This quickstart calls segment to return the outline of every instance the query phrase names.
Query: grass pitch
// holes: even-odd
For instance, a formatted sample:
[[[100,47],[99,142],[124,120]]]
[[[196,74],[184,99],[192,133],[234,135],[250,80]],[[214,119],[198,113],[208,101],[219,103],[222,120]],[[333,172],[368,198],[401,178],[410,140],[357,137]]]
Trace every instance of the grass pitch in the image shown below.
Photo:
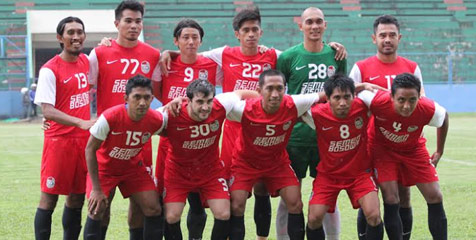
[[[2,186],[0,190],[0,239],[34,239],[33,221],[40,194],[40,169],[43,135],[39,124],[0,124],[0,182]],[[440,183],[444,197],[444,204],[448,220],[449,240],[465,240],[476,239],[476,208],[474,204],[476,200],[476,152],[474,148],[476,144],[476,114],[450,114],[450,128],[443,157],[437,169],[439,173]],[[124,199],[117,193],[112,205],[111,221],[107,235],[109,239],[128,239],[127,215],[128,201]],[[414,221],[412,239],[417,240],[431,239],[427,224],[427,207],[417,188],[412,187],[412,198]],[[356,239],[356,211],[351,208],[347,195],[343,192],[338,199],[341,212],[341,240]],[[61,219],[65,197],[60,197],[57,207],[53,215],[53,222],[51,239],[62,239]],[[247,203],[246,222],[246,239],[255,239],[255,232],[253,218],[253,211],[254,201],[252,197]],[[427,145],[431,154],[436,146],[435,128],[426,127],[425,133],[428,140]],[[303,183],[303,197],[305,216],[307,212],[307,201],[311,191],[312,179],[307,177]],[[203,239],[209,239],[214,218],[208,210],[208,220]],[[274,217],[278,199],[273,199],[273,218],[269,239],[275,239]],[[182,228],[185,240],[187,236],[185,215],[182,219]],[[158,138],[154,138],[154,146],[158,145]],[[85,207],[83,209],[83,220],[86,215]]]

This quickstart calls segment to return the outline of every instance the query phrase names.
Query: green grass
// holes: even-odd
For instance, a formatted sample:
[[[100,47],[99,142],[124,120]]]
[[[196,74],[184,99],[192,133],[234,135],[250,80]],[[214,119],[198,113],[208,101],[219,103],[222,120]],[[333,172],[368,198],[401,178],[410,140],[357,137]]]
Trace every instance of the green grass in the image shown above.
[[[0,190],[0,239],[33,239],[33,221],[40,194],[39,177],[43,135],[39,124],[0,124],[0,182],[2,186]],[[450,114],[450,127],[445,152],[443,158],[438,166],[440,180],[448,222],[449,239],[476,239],[476,211],[474,205],[476,198],[476,151],[472,150],[476,143],[476,114]],[[128,200],[122,199],[118,193],[112,205],[111,223],[108,232],[108,239],[128,239],[127,214]],[[426,204],[416,188],[412,188],[412,200],[414,215],[414,224],[412,240],[431,239],[427,226],[427,211]],[[357,212],[351,208],[346,194],[342,193],[339,199],[339,204],[341,211],[341,239],[356,239],[355,221]],[[62,239],[61,216],[65,197],[60,197],[56,210],[53,216],[52,239]],[[247,239],[255,239],[255,232],[252,212],[254,204],[252,197],[248,202],[246,215]],[[431,154],[435,147],[435,129],[429,127],[424,131],[428,140],[427,144]],[[311,189],[311,178],[306,178],[303,184],[303,202],[307,213],[307,202]],[[208,211],[209,215],[204,239],[209,239],[213,218]],[[275,239],[274,217],[269,239]],[[185,239],[187,236],[184,217],[181,224]],[[273,199],[273,208],[275,211],[278,199]],[[154,146],[159,141],[155,137]]]

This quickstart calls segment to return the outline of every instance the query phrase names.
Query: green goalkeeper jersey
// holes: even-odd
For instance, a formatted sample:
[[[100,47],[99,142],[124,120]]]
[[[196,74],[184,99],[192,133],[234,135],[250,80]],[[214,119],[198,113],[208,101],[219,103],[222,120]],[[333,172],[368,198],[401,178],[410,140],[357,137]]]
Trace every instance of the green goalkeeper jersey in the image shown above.
[[[336,61],[335,56],[336,51],[327,44],[324,44],[322,51],[317,53],[309,52],[305,49],[303,43],[301,43],[286,50],[280,55],[277,64],[277,69],[281,71],[285,76],[287,81],[287,94],[301,94],[318,92],[323,91],[324,82],[331,76],[338,72],[346,75],[346,60]],[[317,146],[316,133],[306,123],[298,122],[294,128],[289,141],[289,145],[294,146]]]

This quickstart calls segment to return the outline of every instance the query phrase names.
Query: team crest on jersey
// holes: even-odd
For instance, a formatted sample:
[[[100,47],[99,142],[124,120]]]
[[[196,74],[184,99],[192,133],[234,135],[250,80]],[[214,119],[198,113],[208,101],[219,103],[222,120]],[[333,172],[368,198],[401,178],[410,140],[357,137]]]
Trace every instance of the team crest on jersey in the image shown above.
[[[263,71],[265,71],[271,69],[271,65],[269,63],[265,63],[263,66]]]
[[[409,132],[413,132],[417,130],[418,128],[418,126],[414,125],[410,126],[407,128],[408,133]]]
[[[220,127],[219,121],[217,120],[214,121],[214,122],[210,124],[210,128],[212,132],[213,132],[217,131]]]
[[[208,78],[208,71],[204,69],[200,69],[199,71],[199,75],[198,78],[202,80],[207,80]]]
[[[50,176],[49,178],[48,176],[46,183],[46,187],[51,189],[52,188],[55,186],[55,178],[54,178]]]
[[[363,121],[362,117],[359,117],[355,119],[355,126],[357,129],[361,129],[363,126]]]
[[[283,130],[285,131],[289,129],[292,123],[291,119],[290,121],[286,122],[283,126]]]
[[[150,69],[150,63],[147,61],[142,61],[141,66],[141,71],[146,74],[149,73]]]
[[[140,140],[142,140],[142,144],[144,144],[150,139],[151,135],[151,133],[147,132],[142,135],[142,139]]]
[[[330,77],[331,77],[335,74],[336,70],[334,66],[332,65],[330,65],[327,70],[327,76]]]

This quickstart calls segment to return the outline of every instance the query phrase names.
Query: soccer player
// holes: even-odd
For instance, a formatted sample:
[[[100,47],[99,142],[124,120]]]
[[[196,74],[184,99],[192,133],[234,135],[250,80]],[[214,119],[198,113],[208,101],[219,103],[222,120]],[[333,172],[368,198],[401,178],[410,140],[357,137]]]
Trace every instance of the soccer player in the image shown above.
[[[259,181],[264,182],[266,188],[272,196],[281,196],[286,204],[289,212],[288,221],[288,232],[290,239],[304,239],[304,220],[299,183],[291,166],[285,147],[289,139],[292,128],[300,116],[310,109],[311,105],[319,100],[319,94],[293,95],[294,96],[284,95],[285,89],[285,78],[281,72],[271,69],[263,72],[259,77],[258,91],[262,97],[241,102],[235,105],[232,112],[226,117],[233,121],[241,122],[242,127],[239,133],[236,148],[233,156],[231,184],[231,199],[232,211],[230,240],[244,239],[245,231],[244,216],[246,201],[254,184]]]
[[[89,56],[90,66],[90,84],[97,85],[97,112],[99,116],[103,111],[113,106],[124,103],[124,93],[127,80],[139,73],[155,82],[159,81],[160,71],[158,67],[159,51],[149,45],[138,40],[140,34],[143,26],[144,8],[142,4],[134,0],[124,0],[115,8],[115,19],[114,23],[119,32],[116,40],[112,41],[112,46],[99,46],[92,50]],[[137,204],[133,202],[134,198],[131,198],[132,202],[130,203],[128,220],[131,239],[142,239],[143,214]],[[144,146],[144,150],[141,153],[144,163],[152,175],[152,150],[151,141]],[[109,207],[102,223],[103,227],[102,233],[105,235],[107,230],[109,215]],[[160,91],[159,86],[154,86],[156,91]],[[115,196],[113,191],[111,197]]]
[[[392,82],[396,75],[407,72],[415,75],[423,83],[422,75],[418,64],[408,59],[398,56],[397,49],[402,36],[400,32],[400,26],[398,21],[395,17],[388,15],[383,15],[376,18],[373,25],[373,32],[372,39],[377,48],[377,54],[373,56],[355,63],[349,75],[356,83],[367,82],[378,85],[385,88],[390,89]],[[403,227],[397,227],[387,230],[387,234],[391,235],[403,228],[403,240],[410,240],[413,219],[410,201],[410,188],[399,185],[399,195],[400,201],[399,212],[401,223],[392,223],[385,221],[387,226],[400,225]],[[359,210],[358,225],[358,233],[361,240],[365,239],[365,234],[366,226],[364,214]],[[424,97],[424,89],[422,86],[421,93]],[[373,120],[371,119],[369,126],[373,126]],[[372,127],[368,129],[371,131]]]
[[[163,222],[159,200],[159,196],[156,190],[155,185],[144,164],[140,153],[143,147],[150,139],[152,135],[160,132],[164,126],[164,117],[162,113],[149,108],[153,98],[151,80],[140,75],[136,75],[127,81],[124,98],[126,104],[121,104],[108,109],[102,114],[90,130],[91,135],[86,146],[86,157],[88,172],[87,194],[88,198],[88,216],[84,232],[85,239],[102,239],[101,223],[106,207],[110,201],[110,193],[118,186],[124,198],[133,198],[135,203],[137,203],[145,216],[144,223],[143,239],[162,239]]]
[[[309,204],[307,239],[325,239],[322,223],[325,213],[334,211],[340,190],[346,190],[354,208],[362,207],[368,222],[366,233],[367,239],[383,239],[383,225],[381,219],[377,189],[372,174],[372,165],[367,153],[367,126],[369,118],[368,113],[369,109],[362,100],[354,97],[355,90],[354,83],[351,79],[342,75],[335,75],[325,82],[324,87],[328,102],[324,104],[317,104],[311,110],[308,123],[317,133],[317,139],[321,160],[317,168],[318,174],[313,183],[313,190]]]
[[[43,152],[41,166],[41,193],[40,202],[34,219],[35,239],[50,239],[52,215],[55,208],[59,195],[67,195],[62,220],[64,232],[63,239],[78,239],[81,227],[81,211],[83,206],[87,171],[84,152],[88,135],[87,131],[95,121],[90,120],[89,90],[88,79],[89,63],[86,55],[81,53],[86,36],[83,23],[78,17],[68,17],[63,19],[58,23],[56,31],[58,40],[62,49],[61,53],[50,60],[40,69],[35,103],[41,106],[44,115],[50,127],[45,132]]]
[[[379,92],[375,94],[359,95],[369,107],[374,117],[374,127],[369,136],[371,154],[374,161],[376,171],[375,175],[383,196],[384,206],[384,220],[387,232],[393,230],[393,234],[387,233],[390,239],[402,239],[401,223],[398,227],[398,208],[399,200],[397,179],[401,181],[404,186],[417,186],[428,204],[428,222],[430,231],[434,239],[447,239],[447,221],[442,201],[442,194],[438,182],[438,178],[435,168],[444,151],[444,146],[448,129],[448,116],[444,108],[431,100],[421,96],[421,81],[413,75],[408,73],[403,73],[394,78],[391,89],[391,93]],[[437,126],[437,147],[435,152],[430,156],[425,146],[426,140],[421,136],[424,125]]]
[[[159,95],[159,99],[164,105],[168,103],[176,97],[185,97],[187,86],[191,83],[193,79],[201,79],[208,80],[212,85],[221,84],[223,78],[223,74],[220,67],[215,62],[210,59],[197,54],[199,48],[202,42],[204,32],[201,26],[195,21],[191,19],[182,19],[176,26],[173,32],[174,40],[174,44],[180,49],[180,55],[172,60],[168,76],[161,77],[161,92]],[[202,204],[199,193],[191,192],[188,197],[190,206],[187,218],[187,223],[190,239],[201,239],[205,225],[207,216]],[[165,136],[161,136],[158,150],[155,175],[157,180],[159,193],[163,192],[164,163],[170,147],[169,139]]]
[[[336,60],[336,50],[332,49],[329,45],[323,42],[323,36],[327,26],[323,13],[319,8],[309,7],[301,13],[301,20],[298,25],[303,34],[303,42],[284,51],[279,57],[277,65],[277,69],[283,72],[288,84],[288,94],[303,94],[323,91],[323,86],[325,81],[336,73],[346,73],[346,59]],[[291,164],[299,180],[306,178],[306,173],[308,168],[312,177],[316,178],[316,167],[320,158],[316,142],[316,131],[312,131],[309,126],[302,122],[298,122],[294,127],[287,148]],[[327,213],[324,222],[324,226],[326,234],[326,238],[331,240],[339,238],[340,226],[340,219],[338,211],[334,213]],[[286,233],[287,217],[286,208],[282,200],[280,202],[277,213],[276,224],[277,235],[278,239],[287,239]]]
[[[204,79],[196,79],[186,88],[187,96],[187,101],[182,104],[180,114],[176,117],[170,116],[167,122],[166,134],[170,145],[169,152],[166,157],[164,184],[165,190],[165,196],[164,201],[167,225],[166,239],[182,239],[180,227],[180,219],[185,203],[186,196],[191,192],[199,192],[210,208],[215,218],[215,222],[210,239],[227,239],[229,232],[230,202],[227,182],[224,177],[224,167],[219,158],[219,140],[221,133],[221,127],[226,116],[240,99],[247,96],[254,97],[259,95],[254,91],[226,93],[215,96],[215,88],[210,82]]]

